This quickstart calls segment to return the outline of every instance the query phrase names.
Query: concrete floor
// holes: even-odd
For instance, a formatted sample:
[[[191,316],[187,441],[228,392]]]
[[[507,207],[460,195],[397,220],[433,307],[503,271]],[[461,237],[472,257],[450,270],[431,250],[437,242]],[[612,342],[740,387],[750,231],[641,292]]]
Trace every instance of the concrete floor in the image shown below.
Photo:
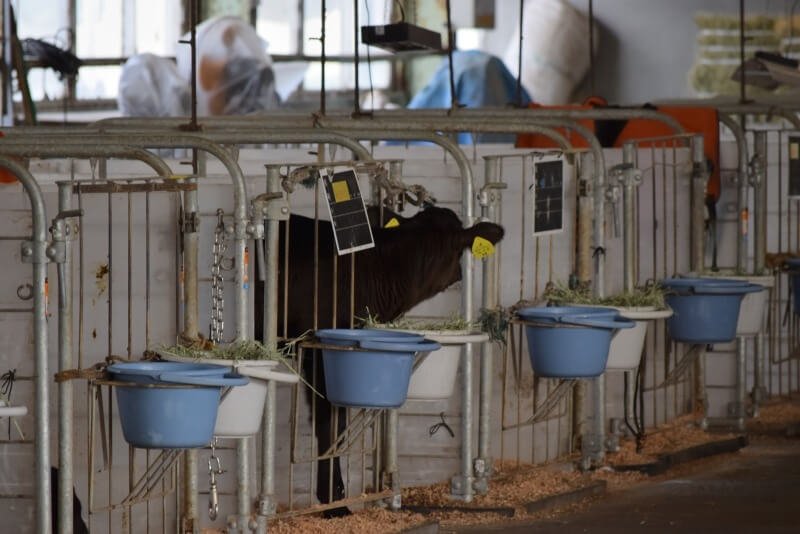
[[[735,454],[684,466],[670,478],[645,484],[600,498],[578,512],[564,514],[553,520],[545,520],[522,525],[499,525],[470,530],[470,532],[539,533],[655,533],[659,532],[704,533],[800,533],[800,440],[772,439],[757,439],[752,445]]]

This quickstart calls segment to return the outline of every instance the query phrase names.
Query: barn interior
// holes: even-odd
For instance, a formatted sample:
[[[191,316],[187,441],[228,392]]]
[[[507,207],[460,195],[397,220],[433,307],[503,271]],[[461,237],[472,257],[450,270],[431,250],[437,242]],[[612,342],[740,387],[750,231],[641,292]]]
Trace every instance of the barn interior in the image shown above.
[[[800,519],[800,152],[800,1],[779,0],[1,0],[0,256],[5,274],[0,288],[0,531],[24,533],[241,533],[636,532],[681,529],[691,532],[795,532]]]

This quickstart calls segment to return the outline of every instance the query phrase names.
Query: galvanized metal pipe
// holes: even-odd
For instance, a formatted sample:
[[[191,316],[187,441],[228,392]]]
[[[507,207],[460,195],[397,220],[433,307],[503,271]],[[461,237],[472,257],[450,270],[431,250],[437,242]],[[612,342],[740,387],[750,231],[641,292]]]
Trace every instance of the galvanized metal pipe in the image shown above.
[[[623,203],[623,214],[624,220],[623,225],[624,249],[624,267],[623,278],[625,291],[632,292],[635,285],[635,270],[637,263],[637,250],[635,244],[635,199],[634,195],[635,191],[632,176],[623,176],[622,181]],[[623,163],[631,166],[635,166],[635,147],[631,144],[626,143],[623,147]]]
[[[580,281],[589,281],[592,277],[592,259],[591,232],[593,221],[594,203],[587,190],[579,193],[577,203],[578,209],[576,266],[577,276]],[[583,438],[586,433],[586,392],[587,384],[585,380],[578,380],[573,390],[572,409],[572,436]],[[590,159],[593,155],[586,153],[581,153],[579,158],[580,166],[580,180],[586,189],[593,182],[592,178],[593,174]]]
[[[693,272],[703,272],[705,262],[705,208],[706,186],[708,174],[704,149],[704,139],[702,135],[692,136],[691,149],[693,166],[692,175],[692,184],[690,192],[690,224],[691,246],[690,267]]]
[[[276,505],[274,496],[275,488],[275,457],[277,423],[276,416],[276,383],[271,380],[267,382],[266,400],[263,417],[261,469],[261,490],[258,511],[258,532],[267,532],[267,518],[275,513]],[[279,220],[269,215],[265,222],[265,267],[263,319],[263,333],[265,346],[277,347],[279,271]],[[280,165],[268,165],[266,173],[266,192],[277,193],[281,191]],[[255,216],[261,217],[262,213]]]
[[[59,469],[57,506],[59,521],[59,533],[64,534],[73,534],[73,464],[72,460],[74,415],[73,404],[73,381],[67,380],[59,383],[58,427]],[[69,227],[69,220],[62,220],[54,227],[57,231],[53,236],[63,242],[65,255],[64,260],[59,266],[58,330],[59,372],[73,369],[72,339],[73,321],[72,308],[73,276],[72,251],[73,229]],[[72,183],[58,183],[59,212],[64,212],[72,209]]]
[[[4,139],[0,144],[0,154],[11,155],[21,157],[52,158],[73,157],[87,158],[97,156],[113,158],[139,160],[149,166],[162,178],[169,178],[172,174],[170,167],[160,158],[154,154],[141,148],[121,147],[89,146],[82,146],[72,145],[65,147],[57,143],[52,145],[40,145],[35,148],[29,148],[15,142],[6,143]]]
[[[682,133],[683,129],[679,122],[671,116],[650,109],[634,108],[560,109],[534,108],[521,109],[495,108],[467,109],[463,108],[455,110],[434,109],[418,110],[374,110],[369,116],[380,119],[408,119],[414,121],[421,117],[471,119],[489,118],[502,120],[511,119],[520,119],[534,122],[539,119],[594,120],[619,120],[636,119],[651,120],[663,123],[677,133]],[[329,112],[322,116],[293,111],[278,111],[267,114],[252,115],[241,117],[211,117],[202,119],[203,125],[224,124],[252,122],[268,125],[277,120],[290,120],[336,118],[347,116],[347,112]],[[186,123],[186,118],[109,118],[93,123],[93,127],[115,127],[121,125],[138,125],[147,127],[180,125]],[[357,118],[353,121],[369,120],[369,118]]]
[[[399,476],[398,451],[399,411],[396,409],[389,409],[386,413],[386,446],[384,452],[384,472],[388,477],[393,495],[389,500],[389,508],[395,511],[400,510],[402,504],[401,497],[401,488]]]
[[[183,333],[184,339],[197,339],[200,330],[199,323],[199,277],[198,273],[199,265],[199,211],[198,193],[196,189],[184,191],[184,207],[182,231],[183,237]],[[198,493],[199,487],[197,468],[199,455],[197,449],[189,449],[184,452],[183,463],[182,492],[182,509],[181,513],[183,529],[190,531],[196,531],[199,527]],[[195,183],[197,178],[192,178]]]
[[[234,130],[212,127],[202,132],[191,135],[200,136],[210,141],[228,144],[250,144],[273,143],[277,144],[310,143],[321,143],[338,145],[351,151],[356,159],[367,161],[373,160],[367,148],[366,148],[350,137],[339,133],[321,130],[317,128],[290,128],[285,126],[280,129],[264,127],[258,124],[247,122]],[[127,128],[122,127],[98,129],[92,128],[71,129],[66,132],[64,128],[41,127],[29,128],[16,128],[5,131],[6,135],[3,141],[19,136],[62,136],[69,135],[74,137],[76,132],[82,135],[124,135],[129,134],[165,136],[184,133],[174,124],[160,126],[156,130],[146,129],[143,125]]]
[[[251,505],[250,501],[249,456],[249,437],[237,439],[236,451],[237,461],[237,515],[235,519],[235,525],[231,525],[228,530],[229,534],[242,534],[250,532],[250,521]]]
[[[739,430],[744,430],[745,424],[746,380],[746,349],[745,338],[741,337],[737,338],[736,364],[736,396],[735,405],[736,403],[735,417],[737,421],[737,426]]]
[[[482,356],[480,362],[479,421],[478,442],[478,457],[475,464],[476,487],[479,493],[485,494],[488,490],[487,480],[492,470],[491,447],[491,416],[494,344],[489,340],[482,345]],[[492,186],[498,182],[495,158],[485,158],[484,186],[480,199],[483,219],[490,222],[498,223],[497,205],[501,202],[501,188]],[[489,310],[496,308],[499,304],[497,252],[484,259],[482,282],[482,307]]]
[[[23,258],[31,258],[33,279],[35,391],[35,472],[36,530],[37,534],[50,534],[52,530],[51,518],[50,443],[49,414],[49,388],[50,374],[48,368],[47,331],[45,280],[47,275],[48,251],[46,210],[41,190],[35,179],[25,167],[16,161],[0,156],[0,167],[15,175],[24,187],[31,205],[32,223],[32,234],[30,242],[23,244]]]
[[[754,273],[760,274],[764,271],[767,248],[767,217],[768,213],[767,186],[766,182],[768,163],[767,131],[757,130],[754,134],[754,149],[759,165],[754,177],[754,262]]]
[[[743,273],[747,271],[748,222],[749,218],[748,207],[748,164],[749,160],[747,142],[743,126],[735,122],[733,118],[723,113],[719,113],[719,120],[732,131],[736,141],[738,153],[738,169],[737,173],[738,185],[738,213],[739,221],[737,249],[737,271]]]

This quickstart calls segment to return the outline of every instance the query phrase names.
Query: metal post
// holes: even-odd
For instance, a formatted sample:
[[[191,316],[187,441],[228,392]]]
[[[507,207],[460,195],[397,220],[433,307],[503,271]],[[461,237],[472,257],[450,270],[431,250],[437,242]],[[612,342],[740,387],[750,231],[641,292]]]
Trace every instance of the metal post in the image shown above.
[[[578,186],[578,210],[577,245],[576,262],[577,276],[580,281],[591,281],[592,263],[591,227],[592,223],[594,207],[591,196],[592,178],[592,171],[591,154],[584,153],[580,155],[580,178]],[[586,381],[580,379],[573,388],[572,417],[572,435],[576,437],[583,437],[585,433],[586,412],[585,408],[586,388]]]
[[[14,174],[22,184],[30,200],[33,226],[31,240],[22,243],[21,256],[23,262],[33,264],[34,310],[35,410],[35,486],[36,508],[36,534],[50,534],[52,530],[51,518],[50,445],[49,416],[49,387],[50,375],[48,369],[47,330],[45,281],[47,274],[48,256],[52,251],[47,242],[47,231],[46,212],[42,193],[37,182],[24,166],[15,161],[0,157],[0,166]]]
[[[468,344],[463,346],[461,356],[461,369],[462,377],[461,390],[462,402],[461,425],[461,445],[460,474],[451,478],[451,495],[466,502],[471,502],[473,497],[473,485],[474,479],[472,467],[472,426],[473,410],[472,387],[472,347]]]
[[[755,343],[754,384],[752,393],[753,417],[758,417],[760,410],[760,404],[767,397],[767,392],[764,383],[764,369],[765,361],[764,357],[765,337],[763,333],[759,332],[755,338]]]
[[[736,361],[737,365],[736,370],[736,398],[734,404],[733,414],[736,420],[736,425],[739,431],[745,430],[745,408],[746,386],[746,347],[745,338],[739,336],[736,341],[737,345]]]
[[[760,274],[764,271],[767,246],[767,198],[766,183],[768,159],[767,144],[767,131],[758,130],[754,132],[754,148],[757,163],[753,177],[754,201],[754,273]]]
[[[706,185],[708,174],[704,150],[703,138],[700,134],[692,137],[691,144],[693,168],[690,205],[691,211],[690,219],[691,237],[691,249],[690,266],[692,271],[701,273],[704,269],[705,257],[705,233],[704,229]]]
[[[491,415],[494,343],[490,340],[482,344],[482,356],[480,362],[479,421],[478,442],[478,456],[474,462],[475,488],[479,494],[485,494],[488,490],[488,479],[492,472],[491,445],[491,429],[490,425]],[[501,191],[507,184],[497,183],[495,159],[485,159],[485,184],[480,193],[479,200],[482,210],[482,218],[490,222],[497,222],[497,207],[501,199]],[[498,266],[497,255],[493,254],[485,259],[483,264],[482,283],[483,290],[482,301],[483,308],[490,310],[496,308],[499,302],[497,270]]]
[[[625,170],[620,178],[623,190],[623,208],[624,218],[623,225],[624,247],[624,291],[633,292],[635,282],[635,267],[637,263],[637,250],[635,244],[635,208],[634,187],[637,183],[635,166],[635,148],[633,144],[624,144],[623,149],[623,163],[631,168]]]
[[[57,507],[59,520],[59,534],[69,534],[73,533],[73,506],[72,491],[73,485],[73,399],[73,381],[67,380],[59,383],[58,428],[59,464],[58,497]],[[62,218],[54,223],[54,239],[64,243],[64,253],[63,262],[58,265],[59,278],[58,282],[59,296],[58,302],[59,370],[63,372],[73,368],[72,341],[73,320],[72,311],[72,241],[77,227],[72,228],[69,219]],[[58,183],[59,212],[64,213],[72,209],[72,183]]]
[[[399,413],[397,409],[391,409],[386,412],[385,442],[384,457],[384,482],[387,483],[393,492],[392,497],[388,500],[389,508],[395,511],[400,510],[402,503],[401,487],[399,476],[398,453],[398,445]]]
[[[251,506],[249,492],[249,443],[250,437],[237,439],[236,453],[237,461],[237,515],[229,519],[229,523],[228,534],[242,534],[251,532],[250,518]]]
[[[263,214],[256,213],[256,217],[266,216],[265,229],[265,264],[263,332],[265,346],[272,348],[277,345],[279,270],[279,217],[268,207]],[[276,383],[270,379],[267,383],[266,401],[263,418],[261,470],[262,469],[261,491],[258,509],[258,532],[266,532],[266,522],[268,517],[276,512],[276,503],[274,499],[275,470],[276,416]],[[280,167],[276,165],[267,165],[267,193],[280,193]],[[280,206],[287,211],[281,215],[288,216],[288,207]]]
[[[747,142],[744,131],[744,125],[737,124],[730,116],[720,113],[719,120],[731,130],[736,140],[738,151],[738,170],[737,174],[738,184],[738,211],[739,223],[737,251],[737,271],[743,273],[747,271],[748,224],[749,220],[748,203],[748,151]]]
[[[182,223],[183,241],[183,282],[184,290],[183,315],[184,319],[183,338],[188,339],[197,339],[199,331],[198,316],[199,311],[198,298],[198,285],[199,217],[198,194],[196,189],[184,192],[184,210]],[[196,449],[185,450],[183,461],[183,473],[182,486],[183,494],[181,519],[182,531],[195,533],[199,532],[198,511],[198,477],[197,473],[198,453]],[[195,183],[197,178],[192,178]]]

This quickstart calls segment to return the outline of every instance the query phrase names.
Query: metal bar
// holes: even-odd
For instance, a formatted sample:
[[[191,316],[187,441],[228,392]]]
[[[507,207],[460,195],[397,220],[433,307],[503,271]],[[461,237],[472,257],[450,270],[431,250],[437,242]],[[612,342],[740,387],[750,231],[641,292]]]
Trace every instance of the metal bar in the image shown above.
[[[767,132],[758,130],[754,132],[754,150],[758,165],[753,177],[754,199],[754,273],[760,274],[764,271],[767,248],[767,214],[768,204],[766,184],[768,161],[768,153]]]
[[[264,412],[261,451],[261,491],[258,509],[258,528],[261,533],[266,531],[266,518],[275,514],[276,504],[274,499],[275,469],[274,459],[276,443],[277,420],[276,407],[276,385],[274,381],[267,381],[267,397]],[[269,216],[265,221],[265,257],[264,306],[263,341],[267,347],[276,347],[277,343],[278,316],[279,266],[279,220]],[[280,192],[280,168],[276,165],[268,165],[266,171],[266,193]],[[255,214],[259,219],[263,214]]]
[[[737,271],[742,273],[747,271],[748,221],[748,164],[749,160],[747,142],[744,131],[744,125],[737,124],[730,116],[720,112],[719,117],[720,122],[729,128],[735,137],[738,150],[738,167],[737,171],[738,189],[738,208],[739,226],[738,231],[739,239],[737,245]]]
[[[370,115],[377,119],[408,119],[410,123],[422,118],[437,118],[450,117],[477,120],[486,118],[503,120],[510,119],[532,122],[543,119],[580,120],[588,119],[593,120],[619,120],[638,119],[655,121],[666,125],[676,133],[684,133],[683,128],[677,120],[668,115],[644,108],[553,109],[519,108],[511,109],[499,107],[495,108],[444,110],[375,110]],[[288,111],[281,111],[250,117],[215,117],[203,118],[203,125],[226,124],[240,125],[248,121],[259,122],[266,124],[282,120],[309,120],[313,122],[317,117],[304,112]],[[92,124],[93,127],[116,127],[124,125],[155,127],[172,126],[180,123],[182,119],[156,118],[126,118],[103,119]],[[327,117],[341,117],[349,114],[346,112],[334,111],[325,115]],[[367,122],[367,117],[353,120]]]
[[[73,191],[85,193],[129,193],[170,192],[178,192],[193,191],[197,189],[196,182],[171,181],[165,182],[150,181],[143,183],[122,183],[114,181],[110,181],[102,183],[91,183],[77,182],[73,184]]]
[[[35,426],[36,430],[35,457],[36,507],[36,532],[40,534],[50,534],[52,530],[51,520],[50,461],[49,396],[49,385],[50,375],[48,369],[45,280],[47,275],[47,258],[45,254],[47,243],[47,231],[46,210],[41,190],[35,179],[27,169],[18,162],[0,156],[0,167],[15,175],[22,184],[30,200],[33,224],[31,244],[27,247],[32,257],[33,269],[34,303],[34,355],[36,375],[35,382]],[[26,252],[25,245],[22,253]]]
[[[691,244],[690,269],[696,272],[703,272],[705,260],[705,233],[704,229],[706,185],[708,173],[705,160],[704,141],[700,134],[692,138],[691,146],[692,156],[692,186],[690,192]]]
[[[59,383],[59,419],[58,437],[59,459],[58,500],[59,533],[64,534],[71,534],[73,530],[72,518],[73,514],[72,490],[73,486],[73,429],[74,425],[73,396],[73,382],[68,380]],[[72,254],[72,239],[65,235],[59,235],[64,239],[65,261],[58,266],[59,286],[58,342],[59,346],[59,370],[63,371],[73,368],[72,345],[73,316],[72,311],[73,277]],[[64,212],[72,209],[72,192],[68,184],[58,184],[59,211]],[[54,227],[64,232],[69,226],[69,221],[62,221],[60,225]]]
[[[197,213],[199,209],[197,189],[183,191],[183,213],[180,230],[182,234],[183,252],[182,260],[183,264],[182,278],[183,294],[183,338],[188,339],[196,339],[199,331],[199,292],[198,282],[199,262],[198,258],[199,250],[199,233]],[[198,477],[197,473],[198,457],[198,450],[186,450],[183,460],[181,527],[182,531],[192,531],[197,528],[198,514]],[[192,177],[190,183],[196,184],[196,178]]]

